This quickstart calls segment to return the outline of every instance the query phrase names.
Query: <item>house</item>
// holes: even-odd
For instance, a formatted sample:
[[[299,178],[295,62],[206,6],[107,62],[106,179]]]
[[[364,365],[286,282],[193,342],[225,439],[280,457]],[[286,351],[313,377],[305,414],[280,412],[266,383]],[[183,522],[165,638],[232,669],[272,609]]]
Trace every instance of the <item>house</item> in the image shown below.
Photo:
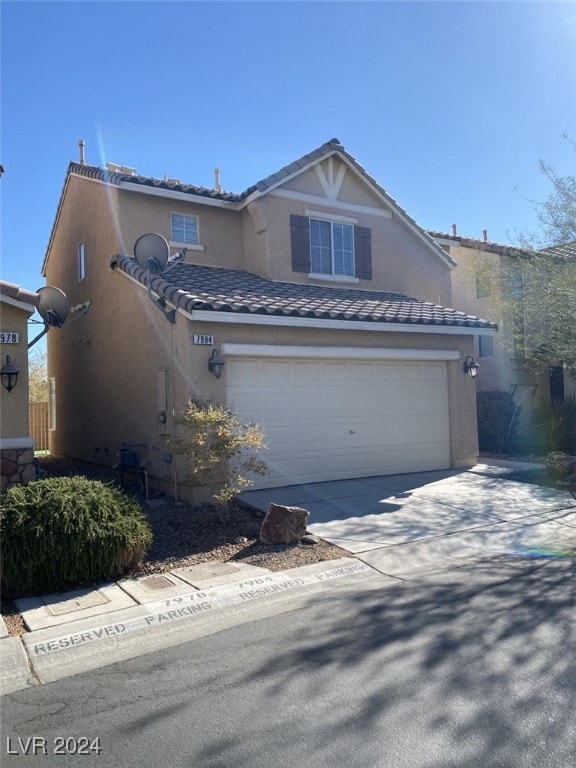
[[[28,342],[27,325],[29,317],[35,312],[39,299],[39,295],[12,283],[0,281],[0,338],[1,350],[0,373],[2,384],[0,388],[0,425],[1,489],[3,490],[10,484],[26,482],[35,476],[33,461],[34,457],[34,441],[30,435],[28,402],[29,398],[28,371]]]
[[[541,401],[561,400],[576,395],[576,381],[562,362],[554,359],[535,360],[530,340],[543,334],[530,334],[529,322],[542,324],[545,320],[525,306],[527,299],[523,292],[526,279],[523,263],[543,254],[576,259],[576,248],[574,244],[540,251],[532,251],[489,241],[486,236],[481,240],[452,234],[428,232],[459,265],[452,273],[452,297],[454,306],[466,312],[494,317],[498,320],[499,332],[497,337],[480,332],[475,338],[473,353],[480,365],[477,377],[477,391],[500,390],[510,392],[520,409],[522,431],[526,434],[531,431],[535,407]],[[514,318],[510,315],[517,299],[521,308]]]
[[[451,308],[453,258],[403,210],[335,138],[238,194],[222,191],[217,178],[214,189],[138,175],[133,169],[108,164],[106,169],[70,162],[42,270],[49,284],[61,286],[72,303],[92,301],[80,333],[76,325],[47,337],[52,400],[51,452],[113,466],[123,446],[145,466],[150,483],[163,490],[190,494],[181,484],[186,470],[166,449],[166,441],[179,433],[174,423],[191,396],[229,404],[242,418],[260,423],[268,436],[265,460],[272,471],[255,486],[271,487],[332,479],[470,466],[477,460],[475,381],[463,371],[479,333],[490,337],[498,330],[494,322]],[[170,259],[156,257],[168,242]],[[223,369],[215,369],[214,358],[224,361]]]

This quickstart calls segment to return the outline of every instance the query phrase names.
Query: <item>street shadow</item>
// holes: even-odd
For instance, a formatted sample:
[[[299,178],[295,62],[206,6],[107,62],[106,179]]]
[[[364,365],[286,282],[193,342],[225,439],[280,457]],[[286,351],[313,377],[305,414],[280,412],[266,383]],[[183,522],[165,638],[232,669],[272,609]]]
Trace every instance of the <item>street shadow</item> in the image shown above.
[[[542,765],[569,768],[576,764],[574,699],[575,687],[575,561],[571,559],[531,559],[494,557],[467,567],[378,590],[358,592],[348,599],[325,597],[309,616],[305,610],[294,613],[294,630],[280,640],[277,654],[246,672],[246,681],[259,687],[260,705],[270,710],[270,727],[259,726],[249,715],[250,702],[246,702],[246,722],[231,735],[218,738],[196,755],[196,764],[206,767],[263,765],[261,756],[273,746],[280,753],[304,738],[315,765],[354,765],[353,744],[362,743],[362,766],[391,766],[400,764],[438,768],[478,768],[515,765]]]

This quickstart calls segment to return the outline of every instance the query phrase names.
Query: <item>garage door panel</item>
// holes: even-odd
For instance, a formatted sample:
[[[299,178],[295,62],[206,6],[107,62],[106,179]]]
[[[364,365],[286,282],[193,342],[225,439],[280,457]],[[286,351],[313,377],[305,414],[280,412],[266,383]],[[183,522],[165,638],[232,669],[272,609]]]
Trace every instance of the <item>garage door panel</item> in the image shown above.
[[[242,417],[262,424],[269,447],[263,457],[272,471],[267,477],[257,479],[256,487],[273,487],[278,485],[450,467],[446,363],[440,362],[327,360],[231,358],[227,367],[228,402]]]

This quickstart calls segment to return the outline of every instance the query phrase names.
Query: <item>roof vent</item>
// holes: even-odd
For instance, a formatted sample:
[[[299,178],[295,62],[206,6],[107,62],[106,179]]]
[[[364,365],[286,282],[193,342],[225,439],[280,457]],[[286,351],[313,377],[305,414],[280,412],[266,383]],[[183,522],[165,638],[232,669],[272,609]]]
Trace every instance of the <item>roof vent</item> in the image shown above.
[[[222,193],[222,189],[220,177],[220,169],[215,167],[214,172],[214,188],[218,193]]]
[[[486,242],[488,241],[488,234],[486,229],[484,229],[483,232],[483,241]]]
[[[173,178],[169,178],[165,173],[163,181],[166,183],[171,184],[181,184],[181,180],[179,179]]]
[[[453,236],[457,236],[457,226],[456,224],[452,224],[452,232]]]

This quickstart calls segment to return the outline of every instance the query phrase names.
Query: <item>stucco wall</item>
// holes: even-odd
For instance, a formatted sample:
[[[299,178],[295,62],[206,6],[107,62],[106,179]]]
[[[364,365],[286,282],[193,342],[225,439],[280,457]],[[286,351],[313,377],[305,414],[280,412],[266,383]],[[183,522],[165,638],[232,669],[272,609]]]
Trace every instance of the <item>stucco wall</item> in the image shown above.
[[[312,203],[276,196],[272,193],[252,203],[249,210],[244,213],[244,229],[246,244],[246,268],[277,280],[302,283],[335,284],[328,281],[312,280],[306,274],[293,271],[291,261],[291,244],[290,213],[304,216],[311,210],[327,214],[345,215],[361,226],[371,228],[373,279],[339,283],[342,287],[395,292],[446,306],[451,306],[450,267],[396,218],[389,219],[378,215],[379,208],[373,214],[343,210],[327,201]]]
[[[8,355],[11,361],[20,371],[15,387],[9,392],[0,385],[0,487],[3,491],[7,485],[30,481],[34,476],[33,453],[33,441],[29,434],[29,415],[28,410],[29,390],[27,337],[27,323],[30,313],[3,300],[0,303],[0,330],[19,333],[19,344],[1,344],[0,368],[4,365]]]
[[[29,313],[2,300],[0,304],[0,323],[2,332],[13,331],[19,333],[19,344],[2,344],[0,348],[1,355],[0,368],[6,363],[6,357],[10,356],[10,362],[16,366],[20,371],[16,385],[10,393],[0,386],[1,428],[2,439],[23,437],[29,435],[28,396],[29,385],[28,380],[27,324]]]

